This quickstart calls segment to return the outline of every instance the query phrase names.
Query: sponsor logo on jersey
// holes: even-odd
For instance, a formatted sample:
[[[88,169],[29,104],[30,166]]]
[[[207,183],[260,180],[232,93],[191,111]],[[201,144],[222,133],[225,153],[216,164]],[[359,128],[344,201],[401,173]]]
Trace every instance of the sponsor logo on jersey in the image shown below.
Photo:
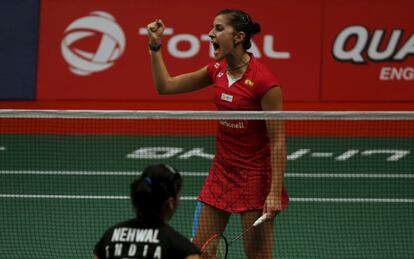
[[[221,96],[221,100],[223,100],[231,103],[233,100],[233,96],[231,95],[227,95],[229,94],[222,93]]]
[[[244,84],[250,87],[253,87],[254,86],[254,82],[249,79],[246,79],[244,83],[246,83]]]
[[[245,122],[247,123],[247,121],[233,121],[220,120],[219,122],[222,126],[233,129],[245,129],[246,127]]]

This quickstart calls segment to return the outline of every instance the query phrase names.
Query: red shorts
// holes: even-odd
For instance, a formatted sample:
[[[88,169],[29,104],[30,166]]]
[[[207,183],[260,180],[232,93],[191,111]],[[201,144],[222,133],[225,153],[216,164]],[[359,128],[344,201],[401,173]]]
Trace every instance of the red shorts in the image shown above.
[[[202,202],[227,212],[234,213],[252,210],[263,209],[264,204],[271,187],[271,171],[258,171],[246,170],[222,166],[221,164],[214,162],[212,167],[202,189],[199,199]],[[282,195],[282,207],[283,209],[287,208],[289,199],[285,188],[283,188]]]

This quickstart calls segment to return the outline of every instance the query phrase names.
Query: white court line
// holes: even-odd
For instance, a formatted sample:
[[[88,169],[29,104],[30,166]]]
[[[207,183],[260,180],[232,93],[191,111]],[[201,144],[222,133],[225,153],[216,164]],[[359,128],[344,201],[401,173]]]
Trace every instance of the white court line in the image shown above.
[[[31,171],[25,170],[0,170],[0,175],[52,175],[75,176],[137,176],[141,174],[143,173],[141,172],[106,172],[84,171],[35,171],[29,170]],[[186,176],[207,176],[207,173],[188,172],[184,172],[179,174]]]
[[[414,178],[414,173],[396,174],[379,174],[362,173],[360,174],[350,173],[344,174],[346,173],[337,173],[339,174],[331,173],[324,174],[322,173],[309,173],[311,174],[303,173],[288,173],[284,176],[291,178],[404,178],[402,179]]]
[[[89,200],[87,199],[98,200],[120,200],[129,199],[129,197],[127,196],[106,196],[86,195],[46,195],[20,194],[0,194],[0,198],[21,199],[82,199]]]
[[[55,175],[78,176],[135,176],[140,174],[142,172],[95,172],[73,171],[16,171],[5,170],[0,171],[0,175]],[[294,202],[333,203],[414,203],[414,199],[397,199],[375,198],[292,198],[289,199]],[[405,179],[414,178],[414,174],[345,174],[324,174],[318,173],[314,174],[296,173],[288,173],[284,176],[292,178],[400,178]],[[85,199],[108,200],[126,200],[130,198],[127,196],[110,196],[78,195],[43,195],[21,194],[0,194],[0,198],[29,199]],[[181,175],[186,176],[205,177],[209,173],[197,172],[182,172]],[[197,197],[193,196],[183,196],[180,200],[189,201],[193,201],[197,200]]]
[[[381,174],[362,173],[358,174],[354,173],[286,173],[284,177],[291,178],[393,178],[410,179],[414,179],[414,172],[410,173],[406,173],[392,174],[387,173]],[[76,176],[136,176],[141,174],[141,172],[107,172],[85,171],[48,171],[8,170],[0,170],[0,175],[53,175]],[[180,174],[184,176],[205,177],[209,174],[205,172],[181,172]]]
[[[414,203],[414,199],[400,199],[396,198],[392,199],[384,198],[289,198],[293,202],[316,203]],[[107,196],[85,195],[44,195],[22,194],[0,194],[0,198],[21,199],[67,199],[90,200],[127,200],[131,198],[128,196]],[[179,199],[186,201],[193,201],[197,200],[197,196],[184,196]]]
[[[83,200],[81,199],[87,200],[91,199],[92,200],[128,200],[131,198],[128,196],[109,196],[87,195],[48,195],[40,194],[42,195],[28,194],[0,194],[0,198],[21,199],[78,199]],[[197,196],[184,196],[179,198],[182,200],[187,201],[193,201],[197,200]]]
[[[288,200],[291,200],[295,202],[308,202],[327,203],[414,203],[414,199],[410,199],[390,198],[291,198]]]

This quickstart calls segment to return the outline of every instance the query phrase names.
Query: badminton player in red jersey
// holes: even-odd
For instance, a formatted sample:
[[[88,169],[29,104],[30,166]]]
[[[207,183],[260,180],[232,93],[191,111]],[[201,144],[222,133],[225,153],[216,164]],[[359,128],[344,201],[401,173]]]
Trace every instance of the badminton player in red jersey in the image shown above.
[[[200,247],[211,236],[216,233],[223,233],[231,214],[240,213],[243,230],[247,228],[264,213],[269,214],[269,220],[253,229],[243,236],[244,249],[248,258],[272,258],[273,223],[275,216],[287,206],[288,198],[283,186],[283,181],[286,158],[285,136],[283,120],[221,120],[218,124],[218,130],[216,138],[216,154],[208,176],[199,197],[202,207],[199,213],[197,231],[192,241]],[[260,31],[260,25],[252,20],[248,14],[240,10],[226,9],[217,14],[209,34],[216,61],[198,70],[176,76],[170,76],[162,57],[161,48],[161,40],[165,27],[162,20],[156,20],[147,25],[153,79],[159,94],[172,94],[189,92],[213,85],[215,105],[220,110],[255,111],[282,111],[282,92],[277,80],[268,69],[247,51],[251,46],[251,37]]]

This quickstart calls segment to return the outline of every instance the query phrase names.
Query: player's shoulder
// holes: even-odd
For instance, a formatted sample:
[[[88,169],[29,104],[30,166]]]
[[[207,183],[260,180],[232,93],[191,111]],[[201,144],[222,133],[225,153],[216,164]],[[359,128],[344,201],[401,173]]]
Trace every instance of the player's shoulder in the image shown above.
[[[180,237],[178,238],[184,237],[183,235],[176,230],[171,226],[168,224],[164,224],[163,223],[162,228],[170,237]]]
[[[168,239],[174,243],[190,243],[190,241],[183,235],[171,226],[168,224],[163,224],[162,229],[164,233],[168,236]]]
[[[127,219],[129,220],[125,220],[112,225],[106,229],[106,234],[108,234],[114,231],[115,229],[125,227],[130,227],[136,224],[136,219]]]
[[[200,252],[199,248],[186,237],[171,226],[167,224],[166,223],[163,227],[164,233],[170,245],[175,251],[175,252],[186,256],[192,254],[199,254]]]
[[[247,82],[255,96],[259,99],[271,88],[276,86],[280,86],[279,80],[275,77],[272,71],[265,65],[258,60],[252,57],[251,61],[251,65],[249,75],[249,80],[245,80],[247,85]]]
[[[128,219],[120,222],[114,225],[114,227],[132,226],[139,224],[139,222],[137,218],[131,218],[133,219]]]
[[[277,81],[277,79],[274,74],[267,66],[257,59],[253,57],[251,63],[252,61],[252,72],[254,76],[254,79],[258,82]]]
[[[207,66],[208,71],[210,75],[212,75],[216,74],[225,70],[225,64],[224,60],[215,60],[217,61],[210,62]]]

